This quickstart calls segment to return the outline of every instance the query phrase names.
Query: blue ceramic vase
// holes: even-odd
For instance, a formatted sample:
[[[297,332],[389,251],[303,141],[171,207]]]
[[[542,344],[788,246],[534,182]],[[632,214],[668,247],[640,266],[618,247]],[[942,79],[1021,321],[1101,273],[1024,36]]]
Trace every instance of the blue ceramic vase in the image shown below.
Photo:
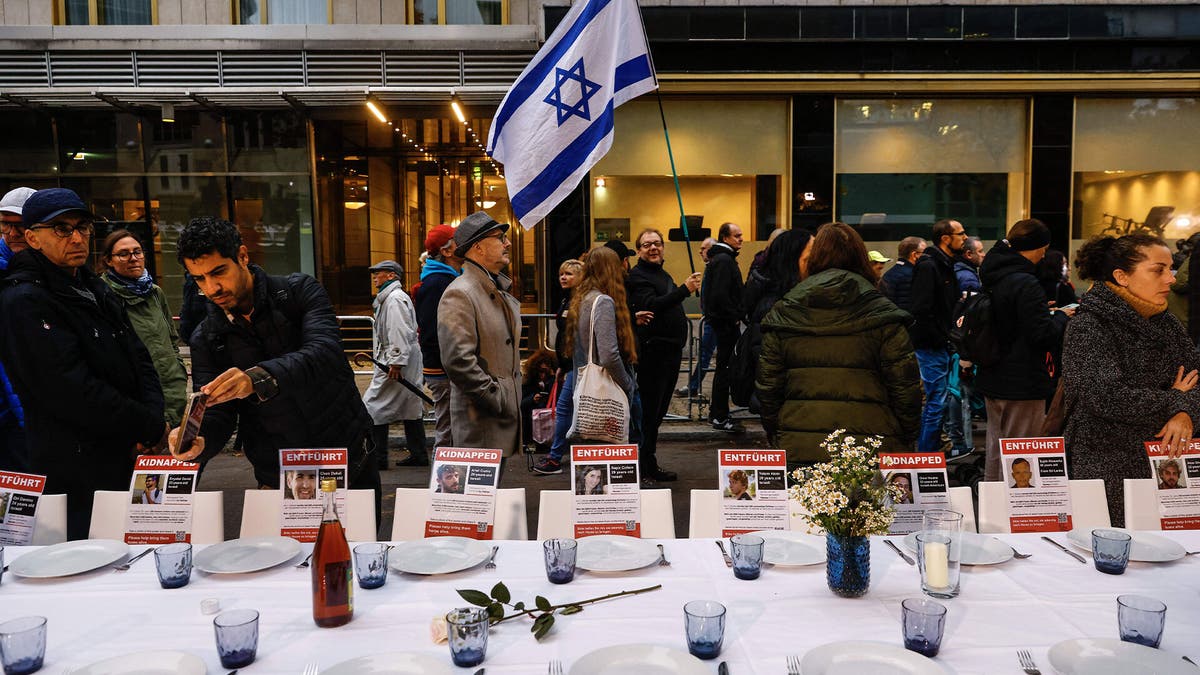
[[[827,549],[827,580],[830,590],[836,595],[849,598],[862,596],[868,591],[870,580],[870,555],[869,538],[865,536],[843,536],[826,533]]]

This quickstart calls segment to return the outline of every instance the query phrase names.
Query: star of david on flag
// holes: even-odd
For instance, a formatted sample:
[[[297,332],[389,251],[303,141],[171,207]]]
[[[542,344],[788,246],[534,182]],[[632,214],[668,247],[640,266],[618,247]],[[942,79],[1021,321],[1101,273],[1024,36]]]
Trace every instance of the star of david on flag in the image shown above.
[[[614,111],[620,104],[657,88],[643,27],[635,0],[588,0],[576,3],[514,83],[498,109],[489,134],[488,154],[503,164],[513,213],[524,228],[531,228],[556,206],[607,152],[612,144]]]

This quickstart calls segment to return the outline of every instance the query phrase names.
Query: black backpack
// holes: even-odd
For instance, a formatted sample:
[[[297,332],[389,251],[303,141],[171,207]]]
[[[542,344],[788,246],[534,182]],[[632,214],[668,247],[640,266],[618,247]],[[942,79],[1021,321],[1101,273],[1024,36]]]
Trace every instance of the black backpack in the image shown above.
[[[751,322],[741,334],[735,344],[729,363],[729,399],[736,405],[749,407],[752,413],[757,413],[757,405],[755,384],[757,365],[761,349],[762,334],[759,324]]]
[[[971,294],[958,301],[954,311],[954,321],[950,331],[950,341],[961,359],[977,365],[987,367],[997,364],[1006,354],[1006,345],[995,322],[992,295],[988,290]]]

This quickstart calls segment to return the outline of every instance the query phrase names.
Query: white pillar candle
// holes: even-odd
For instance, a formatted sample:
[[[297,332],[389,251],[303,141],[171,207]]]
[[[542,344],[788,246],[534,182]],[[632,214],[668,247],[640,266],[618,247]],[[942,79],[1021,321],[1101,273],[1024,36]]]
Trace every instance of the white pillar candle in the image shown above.
[[[948,545],[938,542],[925,542],[923,551],[924,556],[926,583],[931,588],[945,588],[949,585],[948,574]]]

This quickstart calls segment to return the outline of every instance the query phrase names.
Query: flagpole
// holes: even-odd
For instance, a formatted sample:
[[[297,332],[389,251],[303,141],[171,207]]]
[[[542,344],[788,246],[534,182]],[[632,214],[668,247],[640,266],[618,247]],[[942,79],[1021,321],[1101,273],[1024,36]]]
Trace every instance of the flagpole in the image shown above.
[[[652,52],[650,48],[648,35],[641,12],[640,4],[635,0],[635,5],[638,9],[638,17],[642,24],[643,34],[646,41],[646,49],[647,57],[650,62],[651,70],[655,78],[655,91],[666,143],[671,171],[679,209],[680,218],[679,222],[683,233],[691,274],[696,272],[694,258],[692,254],[690,235],[686,220],[682,199],[679,178],[677,173],[672,150],[659,83],[657,79],[657,70],[654,64]]]

